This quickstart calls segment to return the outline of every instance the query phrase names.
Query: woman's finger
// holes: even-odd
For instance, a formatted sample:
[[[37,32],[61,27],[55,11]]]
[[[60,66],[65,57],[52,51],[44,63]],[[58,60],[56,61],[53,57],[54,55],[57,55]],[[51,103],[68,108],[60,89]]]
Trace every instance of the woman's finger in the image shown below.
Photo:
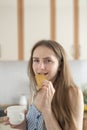
[[[5,113],[7,114],[7,109],[5,109],[4,112]]]

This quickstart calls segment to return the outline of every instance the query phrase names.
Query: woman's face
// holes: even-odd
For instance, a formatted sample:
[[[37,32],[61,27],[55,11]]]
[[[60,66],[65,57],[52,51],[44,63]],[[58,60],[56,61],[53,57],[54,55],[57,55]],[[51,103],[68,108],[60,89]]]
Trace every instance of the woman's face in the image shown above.
[[[59,65],[59,63],[54,52],[49,48],[44,46],[40,46],[36,48],[33,53],[33,70],[35,74],[42,74],[46,75],[46,79],[53,82],[57,73]]]

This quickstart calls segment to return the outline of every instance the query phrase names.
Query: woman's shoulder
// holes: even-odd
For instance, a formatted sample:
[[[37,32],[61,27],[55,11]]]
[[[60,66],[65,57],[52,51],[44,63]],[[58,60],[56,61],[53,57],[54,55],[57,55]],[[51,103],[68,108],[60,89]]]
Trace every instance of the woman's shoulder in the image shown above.
[[[82,91],[79,87],[73,86],[74,87],[70,87],[69,90],[69,95],[71,104],[74,106],[77,104],[79,105],[83,104],[83,95]]]
[[[69,86],[69,95],[71,98],[74,97],[78,97],[83,96],[82,91],[79,87],[75,86],[71,86],[70,88]]]

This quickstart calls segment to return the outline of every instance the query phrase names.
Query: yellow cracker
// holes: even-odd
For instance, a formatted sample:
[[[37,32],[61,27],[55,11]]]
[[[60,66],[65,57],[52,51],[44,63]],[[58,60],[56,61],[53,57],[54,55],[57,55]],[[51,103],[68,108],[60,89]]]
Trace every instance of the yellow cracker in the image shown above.
[[[46,78],[46,76],[42,74],[38,74],[36,75],[35,76],[35,77],[38,87],[37,89],[40,89],[42,86],[43,79],[44,81]]]

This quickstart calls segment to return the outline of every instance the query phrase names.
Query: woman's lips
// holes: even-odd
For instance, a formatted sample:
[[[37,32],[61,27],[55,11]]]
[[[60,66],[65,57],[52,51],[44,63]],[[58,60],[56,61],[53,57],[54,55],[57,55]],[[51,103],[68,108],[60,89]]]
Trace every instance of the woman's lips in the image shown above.
[[[48,73],[36,73],[39,75],[48,75]]]

